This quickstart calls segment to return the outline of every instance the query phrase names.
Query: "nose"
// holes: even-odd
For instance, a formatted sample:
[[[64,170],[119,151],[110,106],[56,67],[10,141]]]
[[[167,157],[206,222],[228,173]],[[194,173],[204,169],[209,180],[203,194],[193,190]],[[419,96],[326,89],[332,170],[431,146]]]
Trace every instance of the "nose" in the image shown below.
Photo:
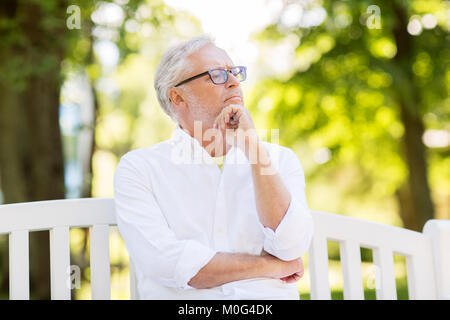
[[[229,88],[236,87],[234,86],[239,86],[240,82],[229,70],[228,72],[228,78],[226,83],[226,87]]]

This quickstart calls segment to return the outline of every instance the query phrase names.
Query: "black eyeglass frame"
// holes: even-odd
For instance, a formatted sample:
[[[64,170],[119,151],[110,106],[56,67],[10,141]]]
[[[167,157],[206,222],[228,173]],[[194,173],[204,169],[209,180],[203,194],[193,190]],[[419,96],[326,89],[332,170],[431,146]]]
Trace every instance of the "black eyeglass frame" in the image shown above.
[[[227,82],[228,80],[228,72],[232,73],[232,70],[238,68],[243,69],[244,78],[242,80],[238,80],[241,82],[245,80],[246,80],[246,73],[247,67],[243,66],[234,66],[236,67],[228,68],[219,68],[211,69],[202,73],[189,78],[182,81],[173,87],[177,87],[183,84],[201,77],[208,74],[210,78],[211,81],[215,84],[222,84]],[[218,70],[227,71],[225,81],[221,83],[215,83],[212,77],[212,72]]]

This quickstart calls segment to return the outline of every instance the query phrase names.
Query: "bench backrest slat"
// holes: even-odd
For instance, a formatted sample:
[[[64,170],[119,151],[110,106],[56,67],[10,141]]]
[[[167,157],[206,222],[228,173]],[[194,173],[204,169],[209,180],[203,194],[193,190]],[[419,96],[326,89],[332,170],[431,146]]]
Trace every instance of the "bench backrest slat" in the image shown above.
[[[328,257],[327,242],[325,236],[321,234],[319,230],[314,231],[314,235],[312,240],[308,255],[309,259],[311,282],[311,299],[316,300],[331,300],[331,296],[328,273]]]
[[[360,246],[356,241],[350,240],[345,240],[340,243],[340,252],[343,276],[344,284],[344,300],[364,300],[364,292],[362,280],[361,261]]]
[[[110,270],[109,247],[109,225],[95,225],[89,228],[90,238],[90,257],[91,285],[92,299],[97,300],[103,300],[110,299]]]
[[[11,300],[29,300],[29,234],[27,230],[15,230],[9,234],[9,275],[10,297]]]
[[[131,258],[129,260],[129,265],[130,285],[130,298],[133,300],[140,300],[137,286],[137,281],[134,263],[133,262]]]
[[[373,263],[376,269],[374,269],[375,277],[375,282],[376,295],[379,300],[396,300],[397,298],[396,286],[394,270],[394,258],[392,250],[387,247],[379,247],[373,249]]]
[[[66,300],[70,300],[71,294],[70,282],[68,283],[70,275],[70,244],[69,227],[65,226],[60,227],[55,227],[50,230],[50,267],[51,295],[51,299]]]
[[[432,252],[434,264],[434,271],[437,287],[437,295],[439,299],[445,299],[450,300],[450,224],[450,220],[434,219],[427,221],[423,229],[423,233],[431,238],[432,246],[433,247]]]
[[[413,300],[422,299],[433,299],[437,298],[437,290],[435,284],[435,275],[434,271],[431,241],[429,246],[424,243],[417,248],[417,254],[406,256],[407,276],[409,299]]]

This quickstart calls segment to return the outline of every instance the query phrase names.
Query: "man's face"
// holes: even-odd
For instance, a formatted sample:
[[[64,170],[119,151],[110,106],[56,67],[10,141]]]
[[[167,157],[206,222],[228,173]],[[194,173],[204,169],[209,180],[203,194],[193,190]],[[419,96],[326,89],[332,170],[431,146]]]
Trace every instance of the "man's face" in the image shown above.
[[[193,80],[181,85],[182,90],[177,91],[183,98],[184,103],[179,104],[178,109],[181,118],[184,125],[193,128],[195,121],[202,121],[202,127],[205,129],[213,127],[214,121],[221,111],[224,108],[230,104],[239,104],[244,106],[243,95],[240,83],[229,71],[227,83],[221,84],[214,84],[208,75]],[[190,64],[191,70],[182,80],[186,79],[214,68],[230,68],[234,66],[232,61],[225,51],[213,45],[206,45],[188,57],[188,63]]]

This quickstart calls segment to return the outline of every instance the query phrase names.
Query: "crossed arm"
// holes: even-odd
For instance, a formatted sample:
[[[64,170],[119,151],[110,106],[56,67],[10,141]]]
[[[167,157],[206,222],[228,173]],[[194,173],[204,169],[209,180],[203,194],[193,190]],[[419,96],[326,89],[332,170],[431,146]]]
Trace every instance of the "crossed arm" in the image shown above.
[[[240,253],[225,253],[219,252],[214,256],[212,260],[195,275],[188,283],[191,287],[198,289],[212,288],[230,282],[240,280],[262,277],[281,279],[285,279],[286,283],[295,282],[303,276],[304,269],[302,260],[301,258],[290,261],[284,261],[269,254],[259,256]]]

